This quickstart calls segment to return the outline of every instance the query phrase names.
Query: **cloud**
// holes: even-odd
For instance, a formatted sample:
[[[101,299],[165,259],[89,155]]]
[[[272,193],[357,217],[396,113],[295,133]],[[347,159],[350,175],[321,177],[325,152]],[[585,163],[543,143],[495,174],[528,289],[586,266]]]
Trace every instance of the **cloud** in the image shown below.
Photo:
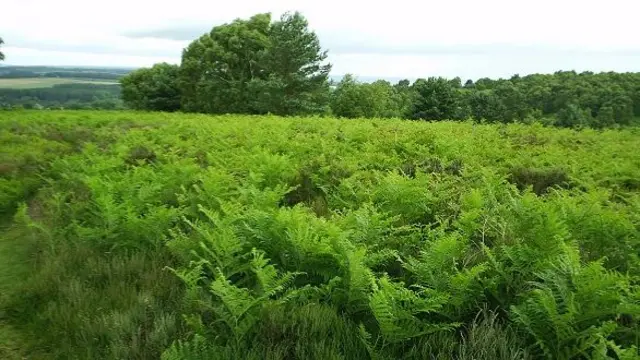
[[[159,39],[177,41],[192,41],[198,38],[202,35],[209,32],[212,27],[202,26],[186,26],[182,27],[178,26],[179,27],[172,27],[155,29],[139,30],[127,32],[123,32],[122,36],[133,39]]]
[[[88,33],[80,34],[70,37],[64,37],[54,36],[44,33],[37,37],[27,34],[18,34],[8,33],[4,38],[7,46],[25,49],[31,49],[41,51],[90,53],[98,55],[113,55],[146,57],[180,57],[181,51],[188,42],[182,42],[159,38],[142,38],[136,39],[118,35]]]
[[[396,38],[385,39],[356,31],[347,32],[321,29],[316,31],[323,47],[335,55],[382,54],[391,54],[400,56],[411,55],[419,56],[436,55],[494,55],[498,56],[526,54],[531,55],[567,55],[580,56],[601,55],[634,56],[640,55],[640,47],[626,46],[609,47],[582,45],[534,43],[515,44],[508,42],[486,42],[466,43],[462,42],[440,43],[429,41],[408,41]],[[122,36],[131,39],[148,39],[190,42],[210,31],[213,26],[196,25],[178,26],[123,32]]]
[[[321,2],[310,0],[235,0],[224,5],[208,0],[182,0],[169,6],[159,6],[156,0],[113,0],[98,10],[81,0],[4,0],[2,11],[13,15],[1,18],[0,34],[7,43],[4,48],[8,63],[58,63],[83,65],[85,61],[97,66],[102,61],[104,65],[148,66],[161,59],[179,62],[182,49],[191,41],[209,31],[213,26],[262,12],[271,12],[276,19],[283,11],[300,10],[308,19],[311,27],[319,35],[323,48],[327,49],[336,74],[353,73],[365,76],[380,76],[419,77],[436,75],[469,77],[502,76],[507,72],[529,73],[571,69],[637,71],[640,57],[640,37],[636,36],[636,15],[640,10],[640,3],[636,0],[607,0],[606,6],[575,0],[543,0],[524,2],[508,0],[459,0],[437,1],[396,0],[365,7],[360,1],[326,0]]]
[[[180,62],[180,57],[146,56],[139,56],[85,52],[79,52],[41,50],[35,49],[16,47],[7,47],[2,49],[6,55],[7,64],[22,65],[76,66],[109,67],[113,67],[136,68],[148,66],[155,63],[164,62],[172,63],[176,64]]]

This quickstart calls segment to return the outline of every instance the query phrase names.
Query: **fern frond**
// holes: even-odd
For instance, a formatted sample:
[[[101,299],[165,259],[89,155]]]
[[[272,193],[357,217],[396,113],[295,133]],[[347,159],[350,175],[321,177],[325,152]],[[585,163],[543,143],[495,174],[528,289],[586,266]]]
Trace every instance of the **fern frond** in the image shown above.
[[[386,276],[378,279],[376,287],[370,298],[370,308],[379,325],[380,331],[387,341],[394,342],[402,341],[434,332],[452,330],[461,324],[453,323],[431,323],[418,317],[421,314],[427,314],[438,313],[449,299],[448,295],[437,292],[431,289],[423,289],[419,292],[415,292],[407,288],[401,283],[394,283]]]

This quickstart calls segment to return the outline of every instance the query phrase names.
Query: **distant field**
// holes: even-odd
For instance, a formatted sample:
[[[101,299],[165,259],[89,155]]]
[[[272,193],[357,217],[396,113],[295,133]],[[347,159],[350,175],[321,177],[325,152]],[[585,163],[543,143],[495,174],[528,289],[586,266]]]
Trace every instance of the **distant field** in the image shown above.
[[[80,83],[105,84],[117,84],[117,82],[112,80],[99,80],[83,79],[61,78],[19,78],[15,79],[0,79],[0,88],[28,89],[31,88],[45,88],[52,87],[59,84]]]

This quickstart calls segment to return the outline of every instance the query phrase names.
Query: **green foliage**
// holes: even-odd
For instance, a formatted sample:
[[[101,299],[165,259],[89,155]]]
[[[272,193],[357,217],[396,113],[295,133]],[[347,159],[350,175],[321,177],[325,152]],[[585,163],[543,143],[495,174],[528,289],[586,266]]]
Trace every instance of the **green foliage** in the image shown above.
[[[179,66],[165,63],[160,63],[148,68],[143,68],[132,72],[124,77],[120,81],[122,90],[122,98],[124,102],[129,108],[138,110],[159,111],[175,111],[180,109],[181,100],[178,82]]]
[[[417,120],[474,120],[478,122],[523,123],[539,123],[568,128],[606,128],[633,125],[640,116],[640,73],[601,73],[562,71],[551,74],[514,75],[508,79],[489,79],[467,80],[463,87],[461,78],[446,79],[441,77],[419,78],[412,85],[405,79],[393,85],[383,79],[369,83],[360,83],[347,73],[337,85],[328,80],[332,66],[327,62],[328,52],[321,48],[319,39],[302,14],[296,12],[283,14],[279,20],[273,22],[270,13],[262,13],[217,26],[193,41],[183,50],[181,65],[156,64],[153,68],[136,70],[122,79],[122,99],[131,109],[192,112],[216,114],[272,114],[284,116],[327,115],[349,118],[403,118]],[[117,108],[117,104],[107,101],[97,101],[94,105],[103,108]],[[51,107],[37,102],[20,103],[31,108]],[[16,70],[30,78],[35,72]]]
[[[553,168],[549,169],[535,169],[518,167],[511,170],[511,176],[510,180],[520,189],[523,190],[529,187],[532,187],[533,192],[539,195],[546,193],[550,188],[557,187],[568,187],[569,183],[569,179],[567,173],[562,169]]]
[[[593,121],[591,117],[590,111],[580,109],[577,105],[573,104],[568,104],[566,108],[560,110],[557,114],[557,118],[556,125],[562,127],[586,127],[590,126]]]
[[[334,115],[339,117],[354,118],[384,118],[401,117],[404,115],[401,110],[400,95],[392,85],[386,81],[380,80],[370,84],[357,82],[353,75],[347,74],[341,80],[331,94],[331,108]]]
[[[299,115],[323,112],[328,100],[328,76],[331,66],[324,63],[328,54],[322,51],[316,34],[309,30],[307,20],[300,13],[286,13],[279,21],[271,22],[271,14],[257,14],[247,20],[238,19],[229,24],[220,25],[190,44],[184,51],[180,68],[179,86],[182,92],[182,106],[185,111],[213,113],[241,113],[291,115]]]
[[[412,86],[416,95],[409,116],[412,119],[434,120],[455,119],[460,119],[458,108],[460,107],[460,93],[452,83],[443,78],[431,77],[427,79],[418,79]]]
[[[271,24],[269,30],[269,37],[270,41],[260,65],[264,68],[267,75],[266,80],[260,77],[250,80],[248,93],[255,94],[253,109],[259,113],[271,113],[279,115],[303,115],[324,112],[328,101],[328,75],[331,69],[331,64],[325,64],[327,57],[327,52],[322,50],[317,35],[309,29],[307,21],[299,12],[283,14],[280,20]]]
[[[427,288],[416,291],[407,288],[401,283],[393,283],[386,277],[380,278],[370,299],[370,304],[372,312],[379,325],[381,334],[385,340],[393,342],[402,341],[441,331],[450,331],[460,324],[443,322],[432,323],[420,319],[420,315],[438,313],[449,298],[446,294],[441,294],[436,291]]]
[[[0,88],[0,109],[9,109],[21,107],[28,109],[101,109],[110,110],[123,109],[124,105],[120,98],[121,94],[120,87],[116,83],[102,84],[88,82],[84,83],[80,82],[74,83],[54,83],[53,86],[49,86],[34,88]]]
[[[350,120],[261,116],[215,116],[135,112],[17,111],[0,113],[0,186],[2,230],[0,238],[0,355],[5,358],[116,359],[546,359],[638,359],[640,308],[640,214],[637,130],[549,129],[541,125],[407,122],[396,119]],[[519,117],[517,102],[502,102],[513,118]],[[513,100],[521,96],[506,84],[503,93]],[[406,96],[408,81],[391,88]],[[445,84],[457,91],[467,91],[456,81]],[[487,81],[477,81],[476,88],[498,86]],[[515,77],[513,87],[527,80]]]
[[[250,104],[252,96],[247,89],[251,80],[258,78],[266,78],[267,74],[261,61],[269,44],[269,28],[271,20],[270,14],[257,14],[246,20],[236,19],[231,23],[214,27],[210,33],[203,35],[185,48],[182,55],[182,62],[180,68],[179,85],[182,95],[182,106],[185,111],[213,113],[247,113],[251,111]]]
[[[637,295],[630,293],[631,286],[626,276],[608,271],[597,263],[591,263],[585,266],[580,265],[576,258],[566,258],[559,261],[552,267],[537,275],[538,280],[531,284],[534,288],[521,304],[513,307],[511,311],[515,323],[530,335],[534,341],[534,348],[546,358],[561,359],[571,359],[580,357],[595,358],[606,358],[608,349],[614,344],[607,339],[614,338],[616,332],[624,331],[630,324],[621,319],[636,319],[640,313],[640,306],[635,301]]]

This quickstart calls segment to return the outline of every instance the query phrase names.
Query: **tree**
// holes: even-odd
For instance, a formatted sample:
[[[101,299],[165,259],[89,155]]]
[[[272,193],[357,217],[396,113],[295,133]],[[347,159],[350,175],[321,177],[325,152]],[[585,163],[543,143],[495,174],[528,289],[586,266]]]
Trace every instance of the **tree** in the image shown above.
[[[489,91],[474,91],[466,97],[470,111],[472,117],[478,121],[483,120],[490,122],[497,122],[505,111],[505,106],[495,94]]]
[[[444,78],[438,77],[439,78],[431,77],[428,79],[418,79],[412,86],[415,91],[415,98],[410,111],[410,118],[415,119],[435,120],[454,119],[459,112],[458,108],[460,105],[459,101],[461,97],[459,91],[451,82]]]
[[[493,94],[499,99],[503,106],[503,110],[498,118],[494,119],[507,123],[524,119],[530,112],[530,110],[524,95],[520,90],[520,88],[514,84],[511,80],[498,83],[493,90]]]
[[[178,83],[179,66],[165,63],[159,63],[150,68],[145,68],[134,71],[121,79],[122,98],[126,105],[133,109],[155,111],[176,111],[180,109],[181,98]]]
[[[346,74],[337,85],[331,96],[331,108],[333,115],[340,117],[353,118],[366,117],[370,117],[367,112],[371,109],[370,106],[372,104],[363,90],[363,85],[358,82],[351,74]]]
[[[455,88],[458,89],[462,88],[462,81],[460,77],[456,77],[450,80],[449,79],[449,83]]]
[[[475,83],[475,88],[479,90],[483,90],[490,89],[492,88],[496,81],[493,80],[485,77],[485,78],[478,79]]]
[[[611,126],[615,124],[614,116],[614,109],[609,106],[604,106],[599,109],[596,119],[598,121],[595,123],[596,127],[603,128]]]
[[[583,127],[591,125],[592,121],[590,111],[586,110],[580,109],[578,105],[571,103],[566,107],[558,112],[557,117],[556,125],[562,127]]]
[[[211,113],[250,113],[252,100],[248,90],[248,85],[252,80],[268,78],[269,73],[264,67],[264,61],[269,43],[269,30],[271,19],[270,14],[256,14],[247,20],[237,19],[230,23],[214,27],[211,32],[203,35],[198,39],[194,41],[183,51],[179,77],[179,85],[182,95],[182,106],[185,111]]]
[[[359,83],[352,75],[347,74],[338,84],[331,97],[331,107],[333,114],[340,117],[353,118],[389,118],[402,116],[400,105],[402,100],[400,95],[388,81],[380,80],[370,84],[364,83]]]
[[[327,52],[322,50],[318,37],[314,32],[309,30],[307,21],[300,13],[296,12],[292,14],[286,13],[269,27],[269,43],[262,61],[261,65],[269,75],[265,78],[261,77],[253,78],[249,83],[249,92],[256,95],[252,97],[255,110],[262,113],[269,112],[280,115],[299,115],[325,112],[329,101],[329,86],[328,75],[332,66],[324,61],[327,59]]]
[[[271,23],[271,15],[267,13],[255,15],[248,20],[237,19],[231,23],[218,26],[189,45],[183,52],[179,83],[183,96],[182,107],[188,111],[214,113],[252,113],[257,114],[270,112],[281,115],[295,115],[322,112],[328,103],[329,86],[328,77],[331,65],[324,63],[328,54],[321,49],[317,35],[308,29],[307,20],[298,12],[284,14],[279,21]]]
[[[0,61],[2,61],[6,58],[5,57],[4,53],[0,51]],[[0,46],[4,44],[4,42],[2,38],[0,36]]]

